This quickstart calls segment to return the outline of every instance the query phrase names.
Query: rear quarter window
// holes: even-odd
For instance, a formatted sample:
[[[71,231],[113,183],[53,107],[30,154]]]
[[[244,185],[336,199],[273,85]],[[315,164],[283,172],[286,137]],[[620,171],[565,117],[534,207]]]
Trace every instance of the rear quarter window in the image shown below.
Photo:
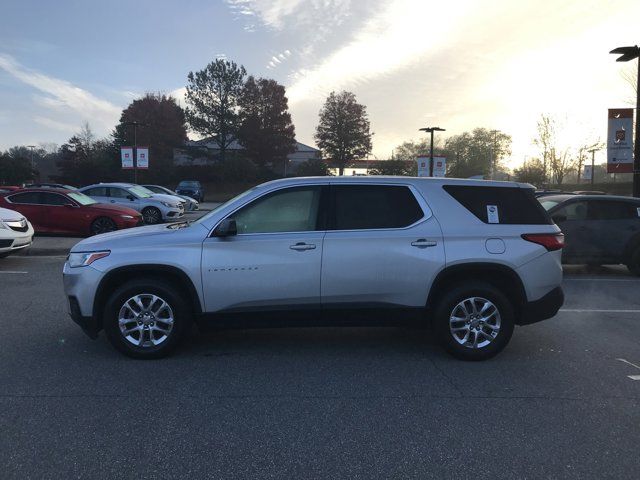
[[[501,187],[458,185],[444,185],[443,189],[465,208],[484,223],[515,224],[540,225],[553,223],[546,211],[535,197],[533,189],[514,187]],[[490,218],[487,210],[491,207],[496,207],[497,216]]]

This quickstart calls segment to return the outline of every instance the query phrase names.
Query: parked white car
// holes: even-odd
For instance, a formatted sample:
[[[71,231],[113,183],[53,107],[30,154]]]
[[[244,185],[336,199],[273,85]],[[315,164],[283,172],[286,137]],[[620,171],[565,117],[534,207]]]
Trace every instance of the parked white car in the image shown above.
[[[34,232],[33,228],[29,221],[20,213],[9,209],[0,208],[0,258],[3,258],[11,254],[27,248],[31,245]]]

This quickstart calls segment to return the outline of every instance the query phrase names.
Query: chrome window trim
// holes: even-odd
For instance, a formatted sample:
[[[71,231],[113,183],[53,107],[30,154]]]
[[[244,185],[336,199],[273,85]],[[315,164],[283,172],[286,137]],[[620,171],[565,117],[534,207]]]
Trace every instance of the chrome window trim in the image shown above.
[[[251,203],[267,195],[277,191],[291,188],[318,187],[339,185],[394,186],[398,186],[407,187],[412,193],[419,206],[423,213],[423,217],[412,224],[404,227],[390,228],[364,229],[338,230],[318,230],[298,231],[276,232],[250,233],[237,234],[236,237],[252,236],[259,235],[293,235],[313,233],[360,232],[376,232],[399,231],[408,230],[425,222],[433,216],[432,211],[418,190],[412,184],[399,182],[388,183],[340,182],[325,182],[321,183],[314,183],[282,186],[273,188],[265,192],[261,195],[250,200],[248,200],[218,221],[210,231],[206,238],[214,238],[214,231],[224,219],[229,218],[239,210]]]

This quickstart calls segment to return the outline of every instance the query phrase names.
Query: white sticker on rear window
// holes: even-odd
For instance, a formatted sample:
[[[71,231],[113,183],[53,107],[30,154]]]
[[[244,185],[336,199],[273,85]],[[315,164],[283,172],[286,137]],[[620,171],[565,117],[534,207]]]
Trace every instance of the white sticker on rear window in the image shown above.
[[[495,205],[487,205],[487,215],[488,223],[492,223],[495,224],[499,223],[499,218],[498,207]]]
[[[639,218],[640,216],[640,207],[637,208],[637,214]]]

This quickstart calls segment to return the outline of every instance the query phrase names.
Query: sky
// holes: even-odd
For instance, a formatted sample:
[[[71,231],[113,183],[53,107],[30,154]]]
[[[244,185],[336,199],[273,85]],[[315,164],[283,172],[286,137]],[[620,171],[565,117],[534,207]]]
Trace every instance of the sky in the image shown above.
[[[272,78],[285,85],[298,140],[314,146],[313,135],[323,101],[332,90],[350,90],[366,105],[373,133],[373,157],[387,159],[398,144],[421,137],[420,127],[439,126],[446,129],[444,137],[480,127],[502,130],[513,137],[512,154],[506,163],[513,168],[539,153],[533,143],[540,114],[550,114],[558,121],[560,142],[574,149],[606,138],[607,108],[631,107],[632,87],[622,78],[634,65],[617,63],[608,51],[617,46],[640,44],[640,0],[450,0],[446,1],[416,0],[127,0],[57,0],[53,2],[3,0],[0,17],[0,150],[16,145],[63,143],[87,121],[98,137],[109,135],[126,105],[146,92],[165,92],[182,99],[187,74],[222,56],[243,65],[251,75]]]

